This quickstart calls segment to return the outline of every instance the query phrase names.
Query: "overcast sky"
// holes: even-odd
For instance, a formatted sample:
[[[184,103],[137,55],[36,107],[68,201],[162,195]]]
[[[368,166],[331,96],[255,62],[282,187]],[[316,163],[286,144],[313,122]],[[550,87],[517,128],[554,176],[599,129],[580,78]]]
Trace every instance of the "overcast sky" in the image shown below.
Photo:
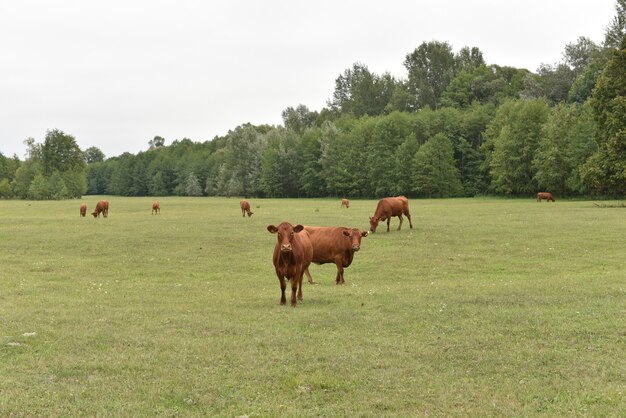
[[[321,110],[333,93],[335,78],[358,61],[377,74],[388,72],[399,78],[406,78],[403,59],[424,41],[448,41],[456,53],[464,46],[479,47],[487,63],[536,70],[540,64],[560,62],[565,45],[584,35],[601,44],[605,29],[615,15],[615,0],[424,0],[320,0],[303,2],[295,0],[123,0],[96,1],[74,0],[0,0],[0,153],[25,157],[24,139],[32,137],[41,144],[48,129],[59,129],[75,137],[82,150],[96,145],[108,157],[145,150],[155,134],[165,138],[165,144],[187,137],[199,143],[223,135],[243,123],[282,125],[281,111],[303,104],[313,111]]]

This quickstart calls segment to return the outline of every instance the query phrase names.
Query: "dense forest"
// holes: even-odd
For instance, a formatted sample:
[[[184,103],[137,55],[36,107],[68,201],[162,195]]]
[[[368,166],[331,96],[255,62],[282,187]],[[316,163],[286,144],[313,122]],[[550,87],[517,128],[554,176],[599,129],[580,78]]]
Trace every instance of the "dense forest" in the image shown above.
[[[201,143],[184,138],[165,146],[165,139],[158,136],[148,142],[148,149],[135,155],[128,153],[108,158],[96,147],[81,151],[73,137],[57,129],[48,131],[42,144],[31,138],[24,141],[28,152],[25,160],[0,154],[0,198],[54,199],[75,198],[87,193],[132,196],[154,195],[304,197],[341,196],[374,198],[402,194],[413,197],[440,197],[485,195],[528,196],[545,189],[559,196],[626,196],[626,0],[617,0],[615,18],[606,28],[604,42],[599,46],[584,36],[564,48],[561,62],[540,65],[537,72],[485,63],[479,47],[465,47],[456,52],[448,42],[424,42],[403,59],[407,77],[399,80],[388,73],[377,75],[358,62],[337,77],[332,96],[321,111],[310,111],[307,106],[287,107],[282,113],[283,125],[240,125],[221,137]]]

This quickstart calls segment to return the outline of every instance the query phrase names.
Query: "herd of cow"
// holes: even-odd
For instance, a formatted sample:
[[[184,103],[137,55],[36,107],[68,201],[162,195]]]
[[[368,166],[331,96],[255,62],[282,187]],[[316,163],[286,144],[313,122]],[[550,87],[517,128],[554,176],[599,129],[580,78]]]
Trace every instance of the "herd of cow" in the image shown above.
[[[267,226],[267,230],[273,234],[277,234],[277,240],[273,253],[273,262],[280,285],[281,293],[280,305],[286,304],[286,297],[285,293],[288,280],[291,285],[291,306],[297,307],[297,300],[302,300],[302,287],[303,277],[306,273],[309,283],[315,283],[309,271],[310,263],[320,264],[333,263],[337,266],[336,284],[344,284],[344,269],[351,265],[355,252],[360,251],[361,239],[368,236],[368,231],[362,231],[357,228],[293,225],[288,222],[283,222],[277,226],[273,225]],[[379,223],[387,220],[387,232],[389,232],[391,217],[398,217],[400,221],[398,228],[400,231],[403,221],[403,214],[409,219],[410,228],[413,228],[407,198],[403,196],[383,198],[379,201],[374,214],[370,219],[370,232],[375,233]],[[246,213],[251,216],[249,201],[241,200],[240,205],[244,218]],[[349,199],[342,199],[341,207],[349,208]]]
[[[273,253],[273,264],[280,283],[281,293],[280,305],[286,304],[286,292],[287,280],[291,285],[291,303],[292,307],[297,307],[297,300],[302,300],[302,287],[303,275],[307,276],[309,283],[315,283],[309,271],[310,263],[320,264],[333,263],[337,266],[336,284],[344,284],[344,269],[350,266],[353,260],[354,253],[360,250],[361,239],[368,236],[368,231],[362,231],[357,228],[292,225],[288,222],[283,222],[277,226],[268,224],[267,229],[271,234],[277,234],[277,240]],[[413,228],[407,198],[403,196],[380,198],[373,216],[369,218],[371,232],[375,233],[380,222],[387,221],[387,233],[390,229],[390,221],[392,217],[398,217],[400,222],[397,229],[401,230],[403,219],[403,215],[407,217],[410,227]],[[109,204],[108,200],[99,200],[92,215],[96,219],[102,214],[104,218],[108,218]],[[248,201],[240,200],[240,206],[243,217],[253,215]],[[548,192],[538,192],[537,201],[545,200],[555,202],[553,195]],[[160,214],[160,203],[156,200],[152,205],[152,214]],[[87,212],[87,205],[83,202],[80,206],[80,216],[85,217]],[[341,201],[341,208],[349,208],[349,200],[344,197]]]

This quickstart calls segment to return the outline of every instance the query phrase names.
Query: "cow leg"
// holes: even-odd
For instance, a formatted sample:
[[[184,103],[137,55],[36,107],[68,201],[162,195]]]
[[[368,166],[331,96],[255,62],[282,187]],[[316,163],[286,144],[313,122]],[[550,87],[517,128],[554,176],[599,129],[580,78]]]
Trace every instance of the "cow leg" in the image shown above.
[[[280,303],[281,305],[285,305],[286,303],[286,297],[285,293],[286,289],[286,283],[285,278],[279,275],[278,277],[279,279],[281,291],[281,298]]]
[[[297,279],[298,284],[298,288],[297,299],[301,301],[303,300],[302,290],[303,276],[301,273],[298,280]]]
[[[398,231],[401,230],[402,222],[403,224],[403,219],[402,214],[400,214],[398,215],[399,219],[399,225],[397,229]]]
[[[296,308],[297,304],[297,297],[298,285],[298,281],[296,277],[294,277],[289,280],[291,284],[292,293],[291,294],[291,306]]]
[[[413,228],[411,220],[411,217],[409,212],[406,212],[405,214],[407,217],[409,221],[410,226],[411,230]]]
[[[390,217],[388,218],[387,219],[387,232],[389,232],[390,228],[390,221],[391,217]]]
[[[316,284],[313,279],[310,273],[308,267],[305,271],[306,276],[307,274],[308,282],[311,284]]]
[[[337,285],[342,285],[345,283],[344,278],[344,269],[340,261],[339,263],[336,263],[337,267],[336,284]]]

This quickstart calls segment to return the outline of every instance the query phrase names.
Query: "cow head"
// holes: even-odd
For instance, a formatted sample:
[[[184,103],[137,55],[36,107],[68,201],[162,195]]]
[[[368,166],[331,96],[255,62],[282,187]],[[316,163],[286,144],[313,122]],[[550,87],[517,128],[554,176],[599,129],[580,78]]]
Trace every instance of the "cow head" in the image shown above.
[[[345,229],[341,232],[344,236],[351,240],[351,248],[354,253],[360,250],[360,244],[362,238],[368,236],[368,231],[361,231],[355,228],[350,229]]]
[[[380,218],[375,216],[369,218],[370,222],[370,231],[373,233],[375,233],[380,220]]]
[[[273,234],[277,233],[277,240],[280,247],[280,251],[283,253],[291,253],[293,249],[292,248],[292,242],[295,235],[303,230],[304,226],[300,224],[294,226],[287,222],[283,222],[277,227],[273,225],[269,225],[267,228],[268,231]]]

